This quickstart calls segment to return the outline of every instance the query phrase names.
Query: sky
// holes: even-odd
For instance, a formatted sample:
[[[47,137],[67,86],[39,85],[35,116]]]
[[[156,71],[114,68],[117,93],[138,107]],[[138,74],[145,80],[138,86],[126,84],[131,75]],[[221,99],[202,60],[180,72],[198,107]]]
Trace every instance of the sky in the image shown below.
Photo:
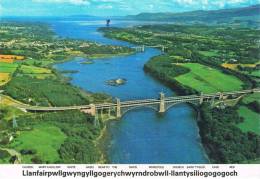
[[[260,3],[260,0],[0,0],[0,16],[59,16],[82,15],[109,16],[120,16],[137,14],[143,12],[174,12],[172,13],[180,12],[198,10],[214,10],[219,9],[239,7],[243,7]]]

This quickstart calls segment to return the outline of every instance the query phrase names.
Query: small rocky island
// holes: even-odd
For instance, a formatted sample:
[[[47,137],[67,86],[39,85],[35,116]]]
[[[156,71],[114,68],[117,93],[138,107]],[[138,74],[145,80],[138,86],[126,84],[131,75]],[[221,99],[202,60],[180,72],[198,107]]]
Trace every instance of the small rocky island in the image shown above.
[[[95,63],[91,60],[86,60],[80,63],[81,64],[85,64],[86,65]]]
[[[106,81],[106,84],[112,86],[117,86],[124,85],[127,81],[127,80],[123,78],[119,78],[117,79],[113,79]]]

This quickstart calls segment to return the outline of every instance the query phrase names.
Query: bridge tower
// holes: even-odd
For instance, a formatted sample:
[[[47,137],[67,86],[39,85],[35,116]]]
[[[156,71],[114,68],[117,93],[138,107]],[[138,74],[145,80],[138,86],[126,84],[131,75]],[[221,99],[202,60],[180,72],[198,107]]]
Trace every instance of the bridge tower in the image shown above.
[[[145,47],[146,46],[142,45],[141,50],[141,52],[144,52],[145,51]]]
[[[116,118],[121,118],[121,103],[119,98],[116,98]]]
[[[161,92],[160,95],[160,100],[159,113],[164,113],[166,111],[165,106],[165,94]]]

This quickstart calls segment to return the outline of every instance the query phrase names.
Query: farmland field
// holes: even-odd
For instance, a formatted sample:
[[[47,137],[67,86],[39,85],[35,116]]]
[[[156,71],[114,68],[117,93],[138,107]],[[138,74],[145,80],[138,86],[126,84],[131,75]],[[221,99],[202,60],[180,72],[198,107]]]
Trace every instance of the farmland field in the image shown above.
[[[210,57],[219,56],[218,51],[217,50],[214,50],[210,51],[199,51],[199,53],[207,57]]]
[[[260,134],[260,119],[258,114],[244,106],[241,106],[239,109],[239,115],[244,118],[244,121],[242,123],[238,124],[238,126],[242,131],[247,132],[249,131],[257,133],[259,136]]]
[[[191,70],[189,73],[176,77],[176,80],[186,86],[193,88],[198,91],[205,93],[212,93],[222,91],[229,91],[238,90],[242,89],[243,82],[236,78],[236,77],[224,74],[218,70],[196,63],[186,63],[184,64],[180,64],[180,65],[190,69]]]
[[[55,126],[48,124],[42,124],[38,126],[35,126],[33,130],[31,131],[23,131],[11,145],[11,147],[18,151],[23,150],[21,149],[30,150],[36,150],[36,154],[34,154],[40,158],[40,159],[44,159],[49,162],[53,163],[59,160],[59,157],[58,150],[64,141],[66,137],[64,133],[62,133],[60,129]],[[24,155],[22,159],[23,164],[24,163],[31,163],[31,158],[36,156],[30,155]]]
[[[18,65],[17,64],[9,63],[0,62],[0,73],[13,73],[16,69]]]
[[[51,70],[46,68],[42,68],[33,66],[22,65],[19,69],[22,74],[25,74],[31,77],[37,78],[40,79],[44,79],[50,77],[54,77],[54,75],[53,75]]]
[[[227,63],[223,63],[222,66],[226,68],[232,69],[233,70],[237,70],[238,65],[239,66],[244,67],[248,67],[252,68],[256,67],[257,64],[235,64]]]
[[[0,60],[9,60],[7,59],[12,60],[24,60],[25,59],[24,56],[9,55],[8,55],[0,55]]]
[[[22,65],[20,69],[22,72],[22,73],[37,74],[37,73],[40,74],[47,74],[51,73],[51,70],[47,69],[48,68],[43,68],[32,66]]]
[[[0,57],[0,62],[9,63],[13,63],[15,61],[12,59],[1,59]]]
[[[9,73],[1,73],[0,71],[0,86],[6,83],[9,79],[10,78]]]

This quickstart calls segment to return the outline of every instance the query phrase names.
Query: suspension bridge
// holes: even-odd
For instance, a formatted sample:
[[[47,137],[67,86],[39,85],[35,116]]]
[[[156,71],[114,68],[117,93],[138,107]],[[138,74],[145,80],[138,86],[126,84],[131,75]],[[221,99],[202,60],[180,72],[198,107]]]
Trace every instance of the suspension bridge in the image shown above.
[[[167,47],[163,45],[159,45],[151,46],[142,45],[140,46],[131,47],[134,49],[138,52],[144,52],[145,50],[145,48],[157,48],[161,49],[162,52],[165,52],[167,49]]]
[[[159,112],[159,113],[163,113],[175,105],[183,103],[187,103],[195,105],[199,105],[205,102],[210,102],[211,105],[213,105],[217,102],[225,102],[225,100],[236,99],[248,94],[255,93],[260,93],[260,88],[255,88],[255,89],[227,92],[221,92],[209,94],[191,95],[184,96],[166,97],[164,93],[160,93],[159,98],[134,100],[122,101],[118,98],[113,102],[109,103],[94,104],[75,106],[54,107],[32,106],[24,104],[16,104],[16,107],[24,111],[39,112],[52,112],[74,110],[78,110],[96,117],[100,114],[102,117],[105,112],[109,117],[114,116],[117,118],[120,118],[126,113],[131,110],[142,107],[148,107],[153,109]]]

